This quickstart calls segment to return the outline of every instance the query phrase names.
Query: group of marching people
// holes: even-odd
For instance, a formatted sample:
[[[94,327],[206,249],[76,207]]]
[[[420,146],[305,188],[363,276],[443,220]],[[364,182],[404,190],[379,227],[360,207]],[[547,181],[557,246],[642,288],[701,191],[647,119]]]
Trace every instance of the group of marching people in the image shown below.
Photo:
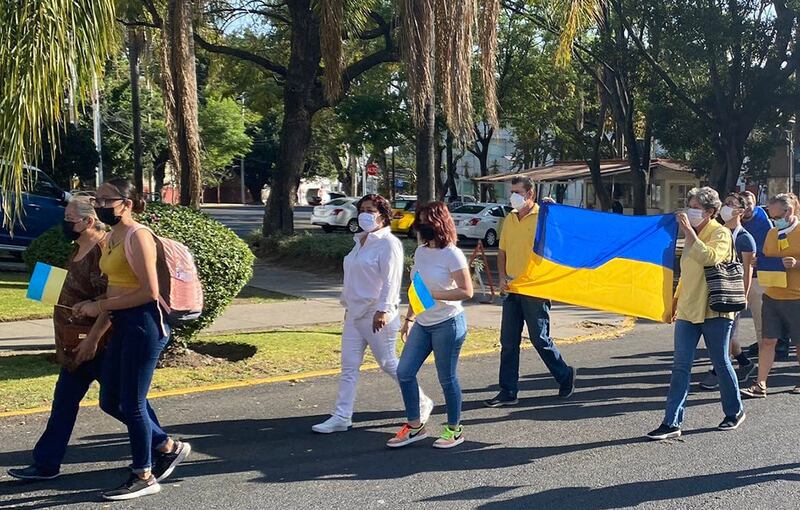
[[[800,230],[796,231],[798,202],[792,193],[774,196],[766,210],[758,206],[752,192],[730,193],[722,203],[716,190],[704,186],[689,191],[686,210],[675,214],[685,241],[680,263],[680,278],[673,301],[674,360],[664,419],[659,427],[646,436],[658,440],[680,437],[696,348],[702,335],[714,368],[700,385],[709,390],[719,389],[724,415],[719,430],[735,430],[746,419],[741,396],[764,398],[767,393],[766,381],[774,360],[776,343],[783,338],[800,338]],[[360,233],[355,235],[355,245],[344,261],[344,284],[341,300],[346,312],[342,343],[342,366],[338,397],[331,417],[311,428],[316,433],[346,432],[351,426],[359,370],[367,345],[383,370],[398,382],[405,407],[407,421],[386,445],[394,449],[428,438],[427,424],[435,403],[418,387],[417,372],[433,351],[438,378],[445,397],[447,424],[432,446],[449,449],[465,441],[460,419],[462,398],[457,369],[459,354],[467,333],[461,300],[472,298],[473,291],[467,260],[456,246],[456,229],[445,203],[434,202],[418,207],[414,224],[420,243],[415,252],[411,278],[418,274],[429,288],[436,305],[416,316],[410,306],[404,315],[399,305],[404,251],[399,240],[390,233],[391,205],[379,195],[367,195],[358,202]],[[558,385],[558,398],[569,398],[575,390],[576,369],[567,364],[550,336],[550,301],[509,291],[509,284],[526,271],[536,233],[539,210],[531,178],[519,176],[512,180],[510,202],[514,210],[503,223],[498,254],[498,270],[504,297],[502,313],[499,394],[483,403],[490,408],[517,405],[520,352],[523,327],[527,325],[531,342]],[[751,378],[757,367],[741,349],[738,313],[712,311],[705,268],[739,259],[743,267],[743,287],[755,323],[759,357],[756,383],[743,390],[738,386]],[[786,287],[759,286],[756,260],[767,257],[779,258],[786,272]],[[397,331],[405,343],[399,360],[396,355]],[[731,357],[738,362],[734,370]],[[800,384],[792,392],[800,393]]]
[[[132,457],[130,477],[120,486],[103,494],[107,500],[131,499],[161,491],[160,483],[192,452],[189,443],[173,440],[161,427],[146,398],[158,359],[169,337],[169,327],[158,304],[159,286],[156,269],[156,247],[152,235],[135,222],[133,214],[142,212],[144,204],[136,190],[124,179],[103,183],[94,197],[74,197],[65,211],[64,234],[75,243],[64,288],[54,318],[58,356],[62,364],[47,427],[33,451],[33,465],[8,471],[11,476],[30,481],[57,477],[81,401],[93,381],[100,381],[100,407],[128,427]],[[722,203],[716,190],[706,187],[689,191],[686,210],[675,215],[686,240],[680,263],[681,275],[674,300],[675,354],[664,420],[648,437],[657,440],[680,437],[696,347],[703,335],[713,367],[701,386],[720,391],[724,417],[718,429],[734,430],[746,419],[741,397],[767,397],[767,379],[774,360],[776,343],[783,338],[800,338],[800,235],[797,197],[788,193],[774,197],[766,210],[757,206],[753,193],[729,194]],[[407,421],[386,445],[394,449],[426,439],[434,401],[418,386],[417,373],[432,352],[446,406],[447,422],[432,447],[453,448],[465,440],[461,422],[462,394],[458,376],[459,353],[468,334],[462,303],[474,295],[467,259],[457,245],[456,227],[445,203],[432,201],[417,208],[414,226],[419,240],[410,277],[420,276],[436,304],[416,315],[410,305],[404,313],[400,308],[404,257],[402,242],[391,233],[392,205],[383,197],[371,193],[357,202],[360,233],[355,235],[352,251],[344,258],[344,281],[341,302],[345,310],[338,397],[331,417],[311,428],[316,433],[344,432],[351,427],[359,371],[368,345],[380,367],[399,384]],[[513,292],[508,285],[525,273],[535,239],[539,210],[532,181],[526,177],[513,178],[510,199],[514,211],[505,219],[500,238],[497,268],[505,297],[502,310],[499,393],[483,403],[492,408],[517,405],[520,353],[523,327],[527,324],[530,340],[558,386],[558,397],[565,399],[574,394],[577,370],[566,362],[550,336],[550,301]],[[738,314],[712,311],[704,269],[734,259],[743,261],[745,291],[755,324],[759,356],[756,383],[745,389],[739,389],[755,372],[755,364],[741,351]],[[786,287],[759,285],[756,267],[759,258],[779,258],[786,274]],[[68,348],[63,341],[64,332],[77,324],[90,329],[86,339]],[[398,332],[404,344],[399,360],[395,351]]]

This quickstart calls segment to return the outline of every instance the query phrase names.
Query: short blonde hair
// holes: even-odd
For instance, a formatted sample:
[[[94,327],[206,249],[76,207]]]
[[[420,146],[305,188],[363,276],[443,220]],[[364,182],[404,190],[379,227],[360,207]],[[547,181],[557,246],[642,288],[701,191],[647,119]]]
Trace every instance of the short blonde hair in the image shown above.
[[[75,212],[81,219],[92,218],[94,221],[94,228],[98,230],[106,230],[106,225],[99,221],[90,196],[84,195],[73,195],[68,202],[68,207],[70,206],[74,207]]]

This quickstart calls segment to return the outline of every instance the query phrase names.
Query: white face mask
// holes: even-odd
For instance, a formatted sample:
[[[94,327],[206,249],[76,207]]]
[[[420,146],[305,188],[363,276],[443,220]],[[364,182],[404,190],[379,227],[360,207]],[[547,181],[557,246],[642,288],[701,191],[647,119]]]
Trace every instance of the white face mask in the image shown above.
[[[525,206],[526,201],[524,197],[517,193],[512,193],[510,197],[510,203],[513,208],[518,210]]]
[[[724,222],[728,222],[732,219],[734,218],[734,210],[731,206],[725,205],[721,208],[720,213],[720,215]]]
[[[377,215],[374,213],[365,213],[367,212],[358,214],[358,223],[360,228],[365,232],[371,232],[377,229],[378,226],[377,221]]]
[[[704,219],[704,211],[700,209],[687,209],[686,213],[691,226],[696,228],[703,223]]]

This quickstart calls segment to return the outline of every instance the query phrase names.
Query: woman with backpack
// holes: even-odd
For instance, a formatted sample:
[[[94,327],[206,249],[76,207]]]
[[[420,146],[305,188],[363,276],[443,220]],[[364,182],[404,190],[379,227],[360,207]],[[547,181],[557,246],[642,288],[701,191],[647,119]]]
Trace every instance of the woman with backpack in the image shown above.
[[[98,219],[111,228],[99,261],[100,269],[108,280],[107,293],[98,299],[77,304],[74,308],[75,315],[95,317],[108,313],[113,327],[113,334],[107,350],[102,376],[100,396],[101,406],[105,409],[118,407],[127,425],[132,453],[131,476],[119,487],[104,493],[103,498],[110,500],[126,500],[157,493],[161,490],[158,480],[166,477],[191,451],[190,444],[169,439],[155,448],[162,453],[154,459],[151,454],[151,434],[154,427],[160,427],[154,413],[148,413],[147,396],[159,357],[169,338],[170,332],[163,309],[159,304],[160,292],[157,265],[158,254],[156,240],[151,231],[136,222],[133,215],[143,213],[145,206],[144,201],[133,186],[124,179],[111,179],[100,186],[94,199],[94,206]]]

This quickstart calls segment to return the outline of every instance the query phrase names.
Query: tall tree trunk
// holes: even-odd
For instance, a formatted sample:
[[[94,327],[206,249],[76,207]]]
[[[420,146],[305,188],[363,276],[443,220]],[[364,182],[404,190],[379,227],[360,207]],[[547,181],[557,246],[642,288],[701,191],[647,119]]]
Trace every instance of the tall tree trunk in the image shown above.
[[[180,179],[180,204],[198,209],[202,199],[201,155],[198,119],[198,105],[194,41],[192,21],[192,3],[180,0],[170,0],[164,25],[162,45],[162,81],[167,121],[167,130],[172,162]]]
[[[482,132],[477,124],[472,125],[475,135],[474,149],[469,149],[478,160],[480,167],[480,176],[485,177],[489,175],[488,157],[490,145],[495,129],[484,122]],[[481,184],[480,189],[481,189],[479,201],[484,202],[489,201],[490,194],[490,188],[493,193],[493,185]]]
[[[139,28],[131,26],[128,30],[129,67],[130,75],[133,140],[134,184],[139,192],[143,192],[144,188],[144,181],[142,161],[143,146],[142,139],[139,77],[140,73],[139,67],[140,55],[142,44],[142,34]]]
[[[710,179],[711,184],[722,196],[735,190],[741,170],[744,158],[744,146],[745,142],[737,137],[734,129],[724,129],[714,141],[715,159],[712,165]]]
[[[431,99],[425,109],[425,113],[423,123],[416,133],[416,159],[417,181],[417,197],[419,205],[435,200],[436,185],[435,179],[435,104],[433,92],[431,92]]]
[[[312,11],[311,0],[287,0],[292,23],[290,60],[283,92],[284,106],[279,152],[276,165],[277,171],[273,180],[272,190],[266,205],[262,232],[266,236],[279,234],[288,235],[293,234],[293,201],[302,172],[311,138],[312,119],[318,108],[320,92],[315,90],[319,65],[321,59],[319,19]]]
[[[592,141],[592,154],[588,164],[590,171],[591,179],[595,192],[596,197],[600,204],[600,210],[607,211],[611,209],[611,197],[603,182],[601,172],[601,146],[603,139],[603,131],[608,109],[608,102],[605,94],[601,94],[601,100],[597,128]]]
[[[454,143],[452,132],[448,129],[446,137],[446,172],[447,176],[445,184],[446,193],[452,196],[457,196],[461,193],[459,193],[456,181],[456,163],[453,152],[453,141]]]

